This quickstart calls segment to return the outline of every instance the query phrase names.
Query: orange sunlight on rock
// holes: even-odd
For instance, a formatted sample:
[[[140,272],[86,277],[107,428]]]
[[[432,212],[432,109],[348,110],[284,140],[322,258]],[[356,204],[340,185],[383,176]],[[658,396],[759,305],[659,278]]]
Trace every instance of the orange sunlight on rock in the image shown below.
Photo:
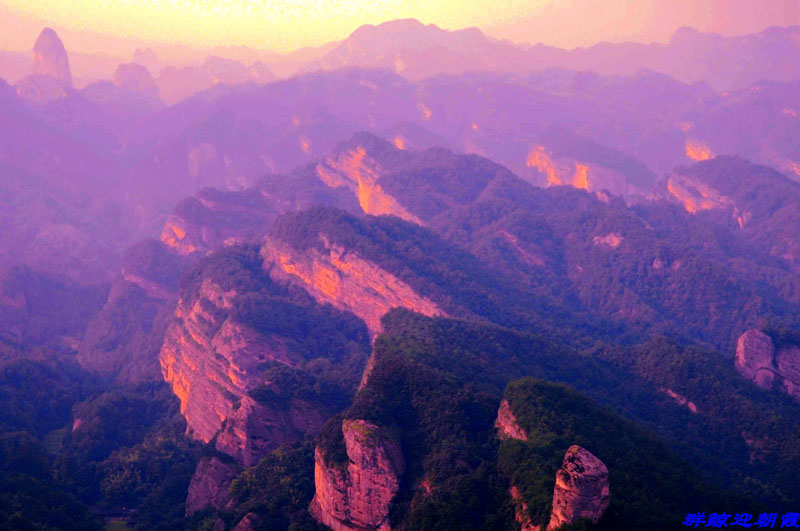
[[[686,143],[685,151],[687,156],[692,160],[697,161],[702,161],[710,159],[714,156],[710,148],[704,143],[698,140],[693,139],[689,139]]]
[[[344,186],[351,189],[355,194],[363,211],[367,214],[376,215],[394,215],[403,219],[422,225],[422,221],[403,207],[396,199],[384,191],[378,182],[380,178],[380,172],[375,162],[368,157],[366,151],[363,147],[340,154],[334,158],[330,157],[317,166],[317,175],[324,183],[333,188]]]

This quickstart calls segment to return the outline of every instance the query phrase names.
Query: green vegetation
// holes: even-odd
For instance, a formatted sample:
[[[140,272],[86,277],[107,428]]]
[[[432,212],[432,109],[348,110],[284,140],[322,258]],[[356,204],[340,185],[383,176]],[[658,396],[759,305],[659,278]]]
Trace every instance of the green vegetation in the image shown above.
[[[9,530],[30,529],[40,531],[54,531],[60,529],[80,529],[89,531],[101,528],[84,505],[71,494],[63,483],[53,476],[51,463],[45,449],[25,432],[7,432],[0,435],[0,530]]]
[[[680,529],[683,516],[688,510],[714,512],[726,507],[741,507],[744,501],[726,496],[703,480],[691,466],[672,451],[660,440],[566,386],[528,378],[511,382],[506,389],[505,395],[520,425],[528,433],[528,441],[506,440],[501,444],[499,466],[520,491],[523,500],[527,505],[532,523],[547,525],[550,513],[556,472],[561,465],[566,449],[575,444],[584,447],[604,462],[609,470],[609,482],[612,494],[611,504],[597,529]]]
[[[253,512],[259,515],[262,520],[258,528],[265,531],[294,530],[312,531],[326,529],[314,521],[308,513],[307,508],[314,494],[313,470],[314,466],[314,440],[309,440],[283,446],[265,458],[257,465],[244,471],[232,484],[231,491],[238,503],[235,521],[240,520],[246,513]]]
[[[369,379],[344,417],[368,420],[388,430],[400,439],[408,467],[393,515],[394,522],[415,529],[438,529],[436,522],[455,522],[463,528],[503,528],[513,516],[506,490],[515,470],[525,482],[533,518],[548,517],[553,478],[568,445],[581,444],[606,462],[629,494],[609,511],[609,530],[629,520],[646,527],[697,509],[698,503],[712,511],[723,506],[788,508],[797,501],[796,490],[790,488],[791,471],[797,469],[794,445],[800,410],[785,397],[763,393],[739,377],[717,354],[713,365],[709,353],[694,360],[673,341],[663,340],[672,350],[658,347],[658,341],[637,349],[622,348],[612,351],[622,359],[638,360],[649,369],[624,366],[607,351],[600,349],[591,356],[556,346],[534,336],[489,325],[423,317],[404,310],[394,310],[384,320],[384,332],[375,343],[375,366]],[[527,426],[535,435],[532,449],[517,448],[511,456],[505,443],[498,448],[493,425],[504,387],[524,375],[569,385],[572,389],[536,381],[532,392],[510,385],[506,397],[531,402],[529,420],[543,423]],[[340,419],[331,419],[319,437],[320,447],[329,465],[345,462]],[[763,460],[750,461],[751,452],[738,430],[745,428],[759,437],[785,433],[764,447]],[[692,398],[716,393],[717,407],[698,399],[699,415],[678,404],[659,388],[667,387]],[[663,512],[646,510],[650,491],[658,494],[656,501]],[[419,485],[426,479],[433,493],[425,497]],[[722,383],[712,383],[714,375],[727,375]],[[621,464],[629,453],[631,461],[626,471]],[[709,386],[704,395],[698,393],[703,385]],[[463,507],[475,508],[466,514]]]

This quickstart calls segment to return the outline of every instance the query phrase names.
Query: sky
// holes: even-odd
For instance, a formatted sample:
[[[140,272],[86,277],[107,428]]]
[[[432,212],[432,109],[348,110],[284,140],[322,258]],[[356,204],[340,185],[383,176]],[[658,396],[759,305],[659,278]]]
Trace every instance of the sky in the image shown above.
[[[44,25],[55,28],[70,51],[127,55],[145,43],[177,45],[208,49],[217,46],[246,46],[254,49],[284,52],[342,39],[363,23],[375,24],[398,18],[413,18],[448,29],[477,26],[491,36],[519,42],[540,43],[567,48],[586,46],[603,41],[666,42],[676,29],[683,26],[729,35],[753,33],[774,25],[783,26],[800,24],[800,0],[364,0],[0,0],[0,50],[29,50]]]

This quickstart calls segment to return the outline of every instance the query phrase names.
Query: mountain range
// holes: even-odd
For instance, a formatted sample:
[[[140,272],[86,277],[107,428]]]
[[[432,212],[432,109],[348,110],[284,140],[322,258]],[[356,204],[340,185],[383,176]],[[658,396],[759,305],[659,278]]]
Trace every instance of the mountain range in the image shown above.
[[[169,66],[145,49],[116,67],[111,78],[81,85],[67,49],[53,30],[43,30],[24,75],[0,86],[0,373],[0,519],[15,529],[98,529],[123,522],[138,529],[329,529],[339,530],[440,529],[682,529],[686,514],[791,512],[800,501],[796,478],[800,460],[800,267],[799,28],[773,28],[749,37],[720,37],[682,28],[668,44],[605,44],[570,51],[498,41],[472,29],[451,32],[410,19],[359,28],[347,40],[282,58],[281,80],[267,58],[238,49],[220,49],[198,66]]]

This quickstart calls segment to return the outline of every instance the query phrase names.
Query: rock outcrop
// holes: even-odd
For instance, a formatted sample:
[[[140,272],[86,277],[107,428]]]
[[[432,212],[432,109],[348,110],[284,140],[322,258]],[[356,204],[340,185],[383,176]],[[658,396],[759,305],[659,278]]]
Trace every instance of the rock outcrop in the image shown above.
[[[743,376],[752,381],[761,388],[770,389],[777,381],[787,394],[800,401],[800,347],[793,345],[784,345],[777,348],[770,336],[759,330],[753,329],[747,331],[738,338],[735,362],[736,370]]]
[[[209,506],[219,509],[225,509],[231,502],[231,495],[228,489],[240,470],[234,463],[223,462],[219,457],[203,457],[200,462],[191,480],[186,501],[186,515],[191,515],[200,510]]]
[[[232,413],[235,402],[262,382],[258,364],[273,361],[296,367],[300,360],[298,355],[292,353],[279,338],[266,338],[249,327],[227,318],[237,292],[232,290],[225,291],[217,284],[207,279],[202,282],[198,295],[191,300],[179,299],[174,321],[168,327],[159,357],[164,378],[181,401],[181,412],[187,420],[187,429],[192,436],[204,442],[210,441],[222,426],[223,421]]]
[[[588,519],[596,523],[602,516],[610,501],[610,491],[607,467],[602,461],[585,449],[577,445],[573,445],[566,452],[562,466],[557,472],[552,507],[552,511],[547,529],[549,531],[557,529],[562,525],[574,523],[581,519]]]
[[[347,464],[326,463],[322,450],[318,447],[315,453],[315,482],[316,492],[309,509],[312,515],[319,521],[335,530],[390,530],[388,518],[391,503],[398,491],[404,468],[404,461],[399,444],[393,440],[380,427],[362,420],[346,420],[341,423],[348,460]]]
[[[382,170],[377,162],[368,156],[366,148],[359,145],[354,149],[342,150],[338,151],[317,165],[316,172],[321,181],[333,188],[344,188],[350,190],[357,198],[360,206],[364,213],[375,215],[393,215],[412,222],[422,225],[422,221],[416,216],[410,212],[394,197],[386,192],[380,184]]]
[[[226,419],[224,427],[217,437],[216,449],[231,456],[239,463],[246,467],[254,466],[265,456],[282,445],[302,438],[305,433],[315,433],[320,430],[326,419],[326,415],[312,405],[299,400],[293,400],[287,405],[280,405],[261,403],[248,396],[244,396],[240,401],[235,411]]]
[[[509,438],[523,441],[527,441],[528,437],[526,431],[520,426],[516,417],[513,413],[507,400],[503,399],[500,404],[496,421],[494,426],[498,429],[498,433],[501,438]]]
[[[48,75],[72,87],[72,80],[68,56],[63,44],[55,31],[50,28],[45,28],[40,34],[35,43],[33,50],[33,57],[34,61],[33,72],[34,75]]]
[[[233,531],[256,531],[256,530],[261,522],[261,518],[257,514],[250,512],[245,515],[234,528]]]
[[[336,244],[321,235],[322,250],[311,248],[301,251],[288,244],[270,237],[262,247],[261,254],[264,260],[264,267],[268,269],[272,278],[279,281],[287,281],[299,285],[305,289],[318,301],[352,313],[363,320],[374,337],[381,331],[381,317],[394,307],[404,307],[429,316],[441,316],[446,315],[436,303],[418,294],[409,285],[383,269]]]
[[[667,388],[661,388],[658,390],[666,394],[671,398],[679,405],[684,406],[688,409],[693,413],[698,413],[698,409],[695,403],[691,401],[687,398],[671,389]]]
[[[541,531],[541,525],[533,525],[528,514],[528,506],[522,499],[521,493],[516,486],[512,486],[509,491],[515,510],[515,519],[518,524],[520,524],[520,531]]]

